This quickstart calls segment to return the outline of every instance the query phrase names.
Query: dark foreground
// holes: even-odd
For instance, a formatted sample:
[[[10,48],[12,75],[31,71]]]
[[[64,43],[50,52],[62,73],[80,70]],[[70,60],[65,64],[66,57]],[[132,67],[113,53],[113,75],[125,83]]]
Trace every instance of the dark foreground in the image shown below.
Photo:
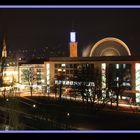
[[[61,101],[57,99],[45,97],[19,97],[17,98],[8,98],[8,100],[4,100],[3,98],[0,98],[0,116],[1,130],[5,129],[20,130],[140,130],[140,113],[135,111],[130,108],[129,111],[124,110],[121,108],[116,109],[116,107],[102,106],[102,105],[84,104],[80,102],[76,102],[71,100],[61,100]],[[6,128],[5,125],[9,126],[11,127]]]

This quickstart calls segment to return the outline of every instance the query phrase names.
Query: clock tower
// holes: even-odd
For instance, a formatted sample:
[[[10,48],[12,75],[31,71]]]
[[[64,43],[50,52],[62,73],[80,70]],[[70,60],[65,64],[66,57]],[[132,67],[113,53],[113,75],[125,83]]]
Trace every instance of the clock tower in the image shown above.
[[[70,57],[77,57],[77,47],[76,36],[76,32],[70,32],[70,41],[69,45]]]

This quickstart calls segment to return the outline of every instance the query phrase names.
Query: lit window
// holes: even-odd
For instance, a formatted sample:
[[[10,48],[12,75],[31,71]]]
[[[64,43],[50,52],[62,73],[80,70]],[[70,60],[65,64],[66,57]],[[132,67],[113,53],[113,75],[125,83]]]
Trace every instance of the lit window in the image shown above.
[[[123,69],[127,68],[126,67],[126,64],[123,64]]]
[[[63,64],[60,66],[64,67],[67,65],[65,64]]]
[[[70,42],[75,42],[76,40],[76,33],[74,32],[70,32]]]
[[[116,64],[116,69],[119,69],[119,64]]]
[[[59,72],[63,70],[62,69],[58,69]]]

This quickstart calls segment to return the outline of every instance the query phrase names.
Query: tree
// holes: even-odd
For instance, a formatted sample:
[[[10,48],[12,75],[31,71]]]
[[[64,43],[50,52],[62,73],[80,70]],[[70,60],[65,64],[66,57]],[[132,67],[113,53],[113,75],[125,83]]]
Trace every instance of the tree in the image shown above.
[[[51,86],[52,84],[51,89],[51,91],[55,94],[55,98],[57,93],[59,94],[59,97],[60,101],[63,93],[63,82],[65,79],[65,77],[62,71],[58,71],[60,72],[55,76],[55,78],[51,80],[51,84],[52,82]],[[58,81],[57,82],[57,83],[54,82]]]
[[[130,69],[131,71],[131,65],[129,64],[110,64],[108,68],[107,76],[107,80],[108,90],[112,91],[112,97],[110,97],[112,102],[112,98],[115,98],[116,104],[117,109],[119,105],[119,95],[120,97],[122,96],[125,89],[130,89],[132,88],[131,83],[131,74]],[[114,92],[114,96],[113,94]]]
[[[3,87],[4,86],[3,79],[3,73],[6,62],[6,57],[2,57],[1,60],[1,64],[0,77],[0,87]],[[6,90],[5,87],[2,93],[2,94],[4,98],[5,101],[6,95]]]
[[[60,73],[57,77],[57,79],[59,84],[58,84],[59,98],[61,101],[61,97],[63,92],[63,81],[65,78],[65,77],[61,71]]]
[[[85,98],[88,104],[90,98],[91,103],[92,101],[91,97],[94,95],[91,95],[95,93],[93,92],[92,92],[94,88],[92,87],[94,86],[93,83],[95,83],[94,70],[94,65],[92,64],[79,64],[77,67],[77,69],[74,74],[73,76],[73,80],[76,84],[74,85],[74,89],[80,93],[83,101],[84,103]]]
[[[4,86],[3,85],[3,73],[6,61],[6,59],[7,58],[3,57],[1,59],[1,64],[0,77],[0,87]]]
[[[25,69],[22,70],[22,72],[23,82],[29,85],[30,89],[31,96],[32,96],[33,88],[33,84],[35,83],[36,79],[36,75],[32,67],[31,68]]]

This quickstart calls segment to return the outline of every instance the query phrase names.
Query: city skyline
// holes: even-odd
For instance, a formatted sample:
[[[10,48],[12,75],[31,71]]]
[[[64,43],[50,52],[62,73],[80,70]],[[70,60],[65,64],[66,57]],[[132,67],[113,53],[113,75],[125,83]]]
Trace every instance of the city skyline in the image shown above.
[[[8,50],[27,49],[36,49],[47,48],[56,50],[60,50],[62,49],[68,57],[68,49],[70,32],[73,30],[77,32],[78,51],[81,57],[82,50],[86,48],[90,44],[94,44],[101,39],[108,37],[115,37],[120,39],[125,42],[128,46],[133,55],[139,55],[140,50],[138,46],[139,44],[140,26],[139,28],[140,19],[139,21],[140,13],[140,9],[98,9],[66,9],[38,9],[0,9],[0,16],[1,20],[0,27],[0,35],[1,45],[3,39],[4,33],[6,34],[7,46]]]

